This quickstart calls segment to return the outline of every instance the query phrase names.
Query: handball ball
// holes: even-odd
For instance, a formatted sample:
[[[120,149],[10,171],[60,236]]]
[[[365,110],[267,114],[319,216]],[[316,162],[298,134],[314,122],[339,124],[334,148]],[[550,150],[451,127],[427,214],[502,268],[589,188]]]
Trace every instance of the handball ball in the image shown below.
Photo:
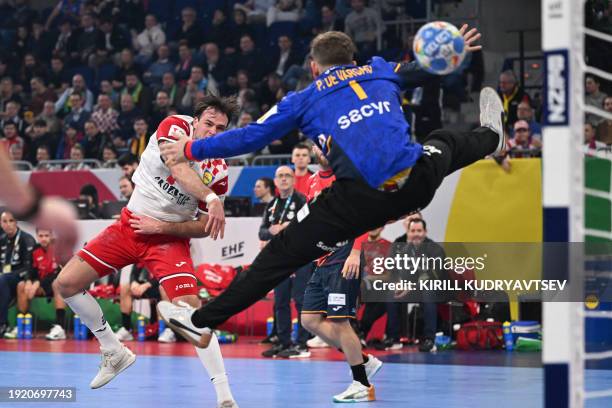
[[[419,64],[423,69],[433,74],[442,75],[448,74],[455,70],[463,62],[465,55],[465,45],[463,37],[457,28],[453,25],[446,22],[439,21],[429,23],[420,28],[415,37],[413,47],[414,53]]]

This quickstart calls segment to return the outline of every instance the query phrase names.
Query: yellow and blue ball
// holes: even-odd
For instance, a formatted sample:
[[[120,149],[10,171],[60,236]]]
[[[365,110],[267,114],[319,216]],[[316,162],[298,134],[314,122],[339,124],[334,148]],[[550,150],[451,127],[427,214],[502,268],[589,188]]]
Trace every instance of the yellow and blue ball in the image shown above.
[[[439,75],[445,75],[451,73],[460,66],[465,57],[466,49],[464,40],[458,29],[453,25],[449,23],[440,21],[436,21],[427,24],[420,28],[415,37],[413,48],[415,56],[420,66],[428,72]]]

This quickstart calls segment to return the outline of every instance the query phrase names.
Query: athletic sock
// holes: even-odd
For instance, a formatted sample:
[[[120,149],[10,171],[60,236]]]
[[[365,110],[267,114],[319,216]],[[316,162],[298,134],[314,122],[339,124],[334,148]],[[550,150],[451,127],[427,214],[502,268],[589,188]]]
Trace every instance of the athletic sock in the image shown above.
[[[118,339],[112,331],[111,327],[105,319],[102,310],[96,300],[88,292],[84,291],[71,297],[65,298],[66,303],[68,304],[75,314],[79,315],[81,322],[87,326],[93,333],[100,343],[102,348],[109,351],[117,351],[121,350],[122,346]]]
[[[56,324],[61,326],[63,329],[65,325],[65,309],[61,308],[63,309],[56,309]]]
[[[359,382],[365,386],[370,388],[370,384],[367,378],[365,367],[363,363],[357,365],[351,366],[352,375],[354,380]]]
[[[207,348],[204,349],[195,347],[195,349],[201,362],[204,366],[215,388],[218,402],[233,400],[233,396],[230,389],[229,382],[225,369],[223,359],[217,337],[214,333]]]
[[[367,354],[363,352],[360,354],[362,354],[363,362],[364,364],[368,362],[369,360],[369,358]],[[342,349],[340,348],[337,349],[337,350],[342,353],[344,353]]]
[[[121,313],[122,317],[122,325],[126,330],[131,331],[131,315],[126,313]]]

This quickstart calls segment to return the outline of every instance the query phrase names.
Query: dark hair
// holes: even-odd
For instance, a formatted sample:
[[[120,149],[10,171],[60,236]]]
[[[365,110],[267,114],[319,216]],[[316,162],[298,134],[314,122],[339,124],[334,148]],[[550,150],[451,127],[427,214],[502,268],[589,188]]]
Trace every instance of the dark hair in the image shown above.
[[[124,77],[130,76],[134,76],[138,77],[138,73],[134,70],[127,70],[129,71],[125,72]]]
[[[596,77],[593,75],[586,75],[585,82],[587,78],[588,79],[592,79],[595,83],[600,84],[600,80]]]
[[[71,148],[71,149],[75,149],[80,150],[83,154],[85,153],[84,148],[80,143],[75,143]]]
[[[207,95],[199,102],[196,105],[194,113],[194,117],[200,118],[203,112],[208,108],[212,108],[217,111],[226,115],[228,119],[228,123],[232,121],[233,116],[237,113],[238,106],[235,97],[219,97],[212,95]]]
[[[34,127],[46,127],[47,125],[46,121],[45,121],[41,119],[37,119],[39,120],[35,120],[33,124]]]
[[[316,36],[311,44],[311,55],[315,62],[324,67],[331,66],[352,64],[353,58],[356,51],[355,45],[349,36],[344,33],[336,31],[330,31]]]
[[[50,155],[50,147],[48,145],[44,144],[37,146],[37,150],[40,149],[45,149]]]
[[[15,127],[17,130],[17,124],[9,120],[10,121],[6,121],[3,125],[3,128],[6,128],[7,126],[11,126],[11,125]]]
[[[426,221],[420,218],[415,218],[410,221],[408,225],[408,229],[414,223],[421,223],[423,227],[424,230],[427,230]]]
[[[148,126],[148,123],[145,117],[143,116],[137,116],[134,118],[132,123],[134,123],[138,121],[145,121],[145,124],[146,122]]]
[[[116,157],[118,154],[118,153],[115,147],[112,143],[107,143],[103,145],[103,150],[105,149],[109,149],[113,151]]]
[[[81,189],[79,195],[83,195],[92,197],[93,204],[94,208],[98,209],[98,198],[99,196],[97,188],[94,185],[90,184],[85,184]]]
[[[307,144],[303,142],[299,142],[293,147],[292,151],[297,149],[304,150],[308,150],[309,152],[311,151],[311,147]]]
[[[118,165],[122,167],[126,165],[130,165],[135,163],[138,164],[139,160],[137,156],[131,153],[126,153],[119,157],[118,162],[117,160]]]
[[[270,178],[266,177],[261,177],[263,178],[260,178],[256,181],[261,181],[263,182],[265,187],[269,189],[270,192],[273,196],[275,189],[274,181]]]

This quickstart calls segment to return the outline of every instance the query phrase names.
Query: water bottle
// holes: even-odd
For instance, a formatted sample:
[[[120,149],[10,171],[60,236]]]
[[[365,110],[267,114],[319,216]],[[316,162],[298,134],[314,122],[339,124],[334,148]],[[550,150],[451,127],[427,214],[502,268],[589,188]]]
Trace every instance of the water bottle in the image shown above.
[[[506,351],[512,351],[514,347],[513,337],[511,327],[512,329],[512,324],[507,321],[503,323],[503,332],[504,340]]]
[[[161,336],[164,331],[165,331],[166,327],[165,321],[164,320],[160,318],[158,321],[158,336]]]
[[[81,321],[80,328],[80,340],[87,340],[88,338],[88,327],[82,322]]]
[[[292,321],[292,336],[291,334],[292,341],[296,342],[297,341],[298,333],[298,319],[296,318],[295,317]]]
[[[139,342],[141,342],[145,341],[145,320],[144,316],[140,316],[138,317],[137,326],[137,338]]]
[[[23,339],[24,337],[24,314],[20,313],[19,313],[16,318],[17,328],[17,338],[19,339]]]
[[[81,323],[80,318],[79,316],[75,314],[74,317],[74,328],[73,326],[74,334],[74,339],[76,340],[80,340],[81,338]]]
[[[24,317],[24,338],[27,339],[32,339],[33,335],[32,330],[32,315],[28,312]]]
[[[266,321],[266,336],[270,336],[272,334],[274,323],[274,319],[273,317],[269,317]]]

